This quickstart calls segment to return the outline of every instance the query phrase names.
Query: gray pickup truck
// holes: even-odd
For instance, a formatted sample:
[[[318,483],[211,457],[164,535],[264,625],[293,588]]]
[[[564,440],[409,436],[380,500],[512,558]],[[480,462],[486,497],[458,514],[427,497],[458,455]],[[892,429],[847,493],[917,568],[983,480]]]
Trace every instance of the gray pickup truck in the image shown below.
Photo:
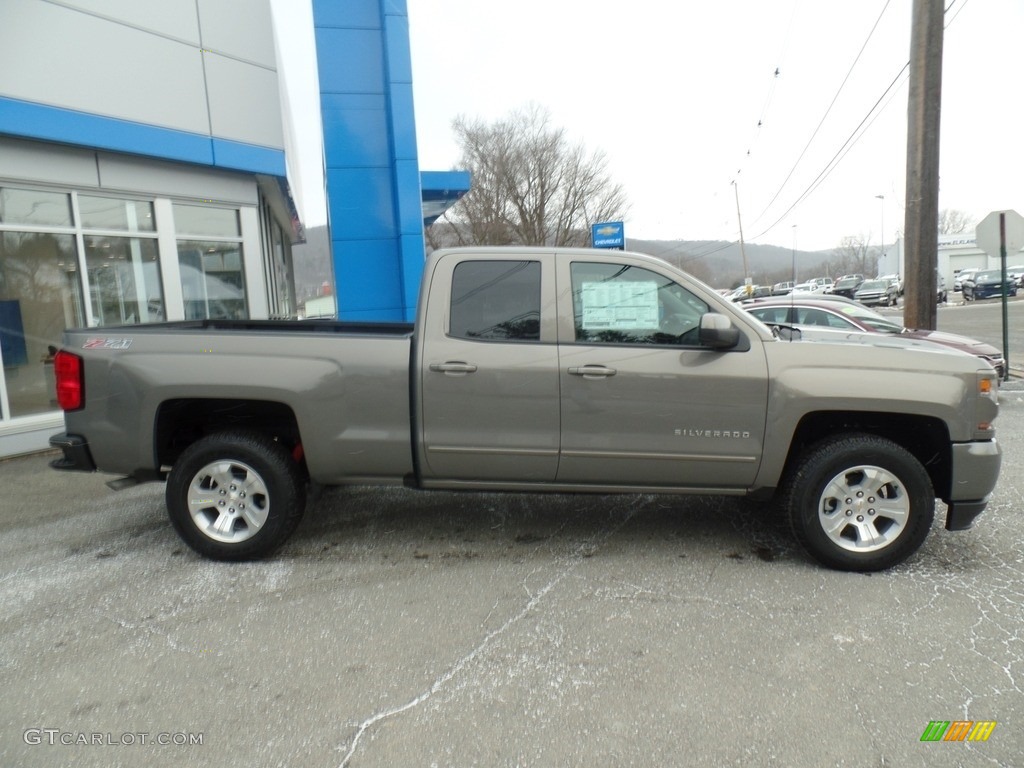
[[[815,559],[833,568],[866,571],[890,568],[918,550],[933,524],[937,497],[947,505],[946,529],[963,531],[982,512],[997,481],[1001,456],[992,426],[998,410],[996,373],[987,363],[967,354],[932,348],[800,340],[775,332],[703,284],[657,259],[629,252],[538,248],[483,248],[437,251],[426,264],[415,325],[381,325],[315,321],[194,321],[67,331],[55,363],[59,401],[65,411],[66,431],[50,441],[64,452],[54,467],[125,475],[111,486],[165,479],[169,517],[182,538],[201,555],[231,561],[269,556],[290,536],[304,512],[308,483],[404,485],[422,489],[744,495],[781,505],[798,540]]]

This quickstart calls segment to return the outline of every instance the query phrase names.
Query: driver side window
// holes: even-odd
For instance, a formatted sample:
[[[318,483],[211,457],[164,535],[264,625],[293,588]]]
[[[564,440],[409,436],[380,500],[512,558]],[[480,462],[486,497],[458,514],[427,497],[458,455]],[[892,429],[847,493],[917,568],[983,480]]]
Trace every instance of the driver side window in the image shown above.
[[[697,345],[701,316],[710,310],[707,304],[669,278],[643,268],[620,264],[572,262],[571,270],[576,342],[592,343],[662,345]]]

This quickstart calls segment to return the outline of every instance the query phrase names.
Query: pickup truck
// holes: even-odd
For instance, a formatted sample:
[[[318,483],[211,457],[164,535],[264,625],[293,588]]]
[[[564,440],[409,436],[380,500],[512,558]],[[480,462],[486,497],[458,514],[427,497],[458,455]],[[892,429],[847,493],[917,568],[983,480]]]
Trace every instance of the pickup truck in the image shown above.
[[[967,530],[984,508],[997,480],[1001,457],[993,425],[998,409],[997,372],[983,360],[956,351],[873,342],[793,341],[794,335],[775,332],[703,283],[651,256],[619,251],[533,247],[451,249],[434,252],[426,263],[414,325],[313,321],[204,320],[66,331],[54,364],[67,431],[50,439],[63,453],[55,468],[118,473],[111,486],[166,479],[166,504],[173,527],[195,551],[213,559],[240,560],[270,556],[291,535],[304,512],[308,483],[402,485],[418,488],[545,492],[721,494],[747,496],[787,515],[795,536],[812,557],[832,568],[870,572],[899,564],[918,549],[932,528],[937,498],[947,504],[946,529]]]

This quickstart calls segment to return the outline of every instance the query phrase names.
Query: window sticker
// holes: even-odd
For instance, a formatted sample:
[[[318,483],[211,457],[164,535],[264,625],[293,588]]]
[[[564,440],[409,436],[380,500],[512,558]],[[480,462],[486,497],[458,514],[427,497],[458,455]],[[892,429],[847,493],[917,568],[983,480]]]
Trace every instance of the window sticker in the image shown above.
[[[606,281],[602,282],[583,282],[581,291],[582,313],[582,326],[583,330],[655,329],[659,327],[658,283],[651,281]]]

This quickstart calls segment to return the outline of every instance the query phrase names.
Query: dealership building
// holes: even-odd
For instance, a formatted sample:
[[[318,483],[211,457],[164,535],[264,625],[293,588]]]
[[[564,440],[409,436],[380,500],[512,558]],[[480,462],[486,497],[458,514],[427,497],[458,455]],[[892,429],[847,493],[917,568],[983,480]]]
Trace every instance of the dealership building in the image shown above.
[[[276,39],[270,0],[251,0],[240,15],[238,0],[5,0],[0,46],[0,457],[38,450],[64,425],[54,400],[52,355],[64,329],[212,318],[294,317],[297,312],[291,249],[303,233],[289,186],[289,152],[279,78],[280,41]],[[404,0],[314,0],[312,6],[323,130],[328,212],[339,316],[346,319],[411,320],[424,258],[424,225],[469,189],[467,173],[421,173],[417,158],[407,15]]]

